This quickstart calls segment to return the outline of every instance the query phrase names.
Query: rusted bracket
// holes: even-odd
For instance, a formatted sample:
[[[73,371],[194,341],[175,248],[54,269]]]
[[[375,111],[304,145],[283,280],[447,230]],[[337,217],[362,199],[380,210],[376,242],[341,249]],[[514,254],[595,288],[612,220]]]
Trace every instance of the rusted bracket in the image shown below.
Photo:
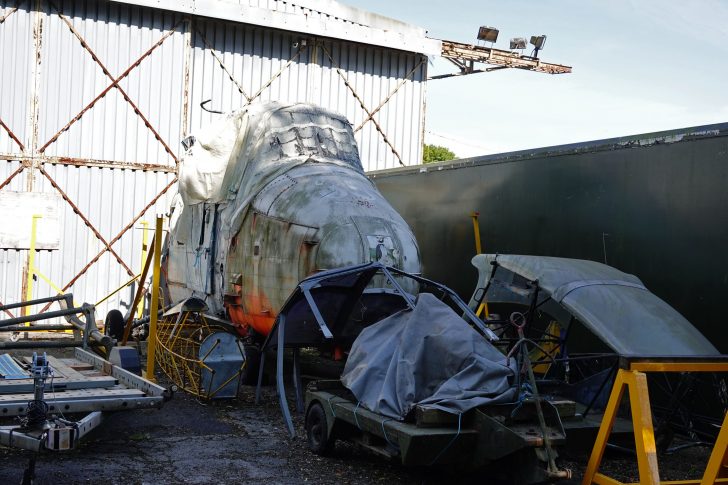
[[[337,73],[342,79],[345,85],[349,90],[360,105],[362,109],[368,116],[368,120],[371,120],[377,130],[381,135],[384,141],[390,148],[401,166],[405,166],[399,154],[393,145],[389,140],[379,124],[373,118],[373,114],[365,105],[363,101],[356,92],[349,82],[347,78],[324,45],[320,43],[320,46],[330,61]]]
[[[45,143],[38,151],[42,153],[87,112],[113,88],[116,88],[159,143],[175,162],[175,164],[179,164],[179,159],[136,105],[118,83],[128,76],[145,59],[168,38],[173,34],[184,19],[178,21],[152,46],[133,63],[119,76],[115,78],[100,60],[68,18],[62,14],[55,4],[49,2],[59,17],[63,21],[96,63],[112,82],[62,128]]]

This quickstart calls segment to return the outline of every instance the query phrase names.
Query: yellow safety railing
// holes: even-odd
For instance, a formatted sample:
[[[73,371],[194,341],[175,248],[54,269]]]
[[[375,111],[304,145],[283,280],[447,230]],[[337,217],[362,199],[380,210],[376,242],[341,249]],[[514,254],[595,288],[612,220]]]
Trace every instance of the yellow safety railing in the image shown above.
[[[696,480],[662,481],[660,479],[646,372],[728,372],[728,362],[694,361],[678,362],[677,361],[631,361],[626,367],[618,371],[595,443],[582,481],[583,485],[597,484],[606,485],[629,485],[598,472],[614,422],[619,405],[626,390],[630,401],[639,475],[639,482],[630,485],[647,484],[651,485],[668,484],[675,485],[728,483],[728,413],[726,415],[702,478]]]

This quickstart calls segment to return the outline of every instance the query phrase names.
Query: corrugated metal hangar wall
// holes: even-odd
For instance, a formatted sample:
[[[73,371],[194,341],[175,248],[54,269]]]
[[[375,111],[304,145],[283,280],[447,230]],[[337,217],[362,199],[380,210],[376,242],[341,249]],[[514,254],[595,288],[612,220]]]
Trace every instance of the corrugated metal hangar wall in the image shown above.
[[[722,352],[728,352],[725,327],[726,313],[724,305],[728,287],[728,123],[657,133],[473,158],[415,168],[394,169],[370,174],[383,194],[412,227],[421,248],[425,275],[450,286],[468,299],[477,281],[477,273],[470,261],[475,251],[471,211],[478,211],[484,251],[489,253],[532,254],[586,259],[603,262],[639,277],[647,287],[682,313]]]
[[[57,224],[60,232],[55,250],[38,252],[34,266],[49,279],[34,284],[36,298],[62,291],[74,293],[77,302],[94,303],[141,271],[142,223],[165,211],[176,181],[176,166],[182,151],[180,140],[217,116],[201,109],[200,103],[209,99],[211,109],[229,111],[259,101],[314,102],[346,115],[353,124],[366,170],[419,163],[424,127],[424,95],[428,55],[437,53],[440,46],[420,29],[331,2],[259,0],[242,3],[213,0],[187,1],[94,1],[0,0],[0,195],[9,191],[53,194],[58,204]],[[0,301],[11,302],[23,300],[28,253],[27,244],[11,247],[0,249]],[[131,297],[127,289],[100,306],[99,314],[128,304]],[[29,232],[31,215],[26,215],[16,231]],[[52,223],[39,219],[40,230]]]

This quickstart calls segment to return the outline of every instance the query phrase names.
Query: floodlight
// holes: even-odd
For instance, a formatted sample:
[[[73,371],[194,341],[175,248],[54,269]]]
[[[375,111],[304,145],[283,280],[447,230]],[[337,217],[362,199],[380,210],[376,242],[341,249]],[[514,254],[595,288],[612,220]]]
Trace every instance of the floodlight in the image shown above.
[[[527,43],[526,38],[520,37],[510,38],[510,49],[524,49],[527,47]]]
[[[542,50],[544,47],[545,42],[546,38],[546,35],[542,35],[538,36],[531,36],[530,39],[530,44],[534,45],[534,47],[538,50]]]
[[[492,27],[480,26],[478,32],[477,39],[488,42],[496,42],[499,33],[498,29]]]

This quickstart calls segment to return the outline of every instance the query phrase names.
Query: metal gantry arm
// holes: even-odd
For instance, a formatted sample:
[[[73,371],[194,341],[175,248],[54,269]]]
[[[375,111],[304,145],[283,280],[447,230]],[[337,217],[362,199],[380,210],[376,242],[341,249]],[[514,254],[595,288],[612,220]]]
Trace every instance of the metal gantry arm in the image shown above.
[[[545,62],[536,57],[526,56],[516,52],[488,47],[463,43],[452,41],[442,40],[442,49],[441,56],[458,67],[459,72],[434,76],[430,77],[431,80],[503,69],[513,68],[551,74],[563,74],[572,72],[571,66]],[[473,68],[476,63],[489,65],[494,67],[479,69]]]

